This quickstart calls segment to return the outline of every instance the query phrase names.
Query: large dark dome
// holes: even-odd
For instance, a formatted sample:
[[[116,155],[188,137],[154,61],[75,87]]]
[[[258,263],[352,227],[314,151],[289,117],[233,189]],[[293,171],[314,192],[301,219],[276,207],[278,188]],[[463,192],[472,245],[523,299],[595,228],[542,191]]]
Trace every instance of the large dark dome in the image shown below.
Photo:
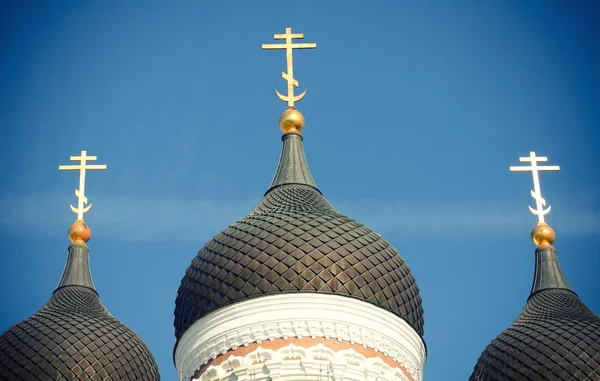
[[[537,261],[536,274],[532,293],[524,309],[514,323],[490,343],[482,353],[470,378],[471,381],[493,381],[526,380],[537,381],[600,380],[600,317],[588,308],[569,287],[560,268],[554,249],[545,248],[536,250]]]
[[[69,260],[59,287],[44,306],[32,316],[6,331],[0,338],[0,380],[55,380],[156,381],[160,380],[157,366],[151,353],[142,341],[133,331],[113,317],[104,306],[93,288],[87,260],[87,247],[72,245],[69,255]]]
[[[302,292],[334,294],[363,300],[391,312],[404,319],[422,336],[424,323],[419,290],[407,264],[394,248],[378,234],[358,222],[339,213],[322,195],[315,185],[305,160],[300,135],[287,133],[284,138],[282,155],[273,184],[259,204],[248,216],[225,229],[199,251],[182,280],[176,301],[175,316],[176,338],[180,338],[188,327],[208,313],[229,304],[265,295]]]

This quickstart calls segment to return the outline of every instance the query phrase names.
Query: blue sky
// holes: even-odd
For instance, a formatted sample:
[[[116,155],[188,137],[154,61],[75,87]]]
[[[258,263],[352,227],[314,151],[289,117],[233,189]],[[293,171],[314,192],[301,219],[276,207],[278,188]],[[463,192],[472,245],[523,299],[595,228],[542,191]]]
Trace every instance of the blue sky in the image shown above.
[[[94,206],[85,218],[94,233],[90,245],[94,282],[110,313],[134,329],[154,353],[164,380],[177,380],[172,361],[174,301],[181,278],[197,251],[224,227],[249,213],[269,186],[276,167],[281,143],[277,120],[286,105],[276,98],[274,90],[285,91],[283,51],[261,51],[261,45],[288,27],[305,34],[305,42],[317,42],[317,50],[294,52],[295,76],[308,95],[297,105],[307,119],[303,134],[308,161],[319,188],[338,210],[377,231],[395,246],[411,266],[423,298],[428,355],[425,380],[466,380],[483,348],[516,318],[526,301],[532,283],[534,246],[528,236],[537,219],[529,213],[531,175],[507,171],[533,149],[562,171],[541,174],[542,192],[553,209],[547,221],[556,229],[559,258],[570,283],[587,306],[600,313],[600,205],[599,150],[600,104],[599,7],[591,2],[530,1],[456,2],[338,1],[262,2],[89,2],[3,2],[0,14],[0,237],[0,332],[33,314],[44,304],[59,281],[69,243],[66,232],[75,217],[67,205],[76,203],[77,174],[56,168],[84,148],[109,170],[89,173],[86,194]]]

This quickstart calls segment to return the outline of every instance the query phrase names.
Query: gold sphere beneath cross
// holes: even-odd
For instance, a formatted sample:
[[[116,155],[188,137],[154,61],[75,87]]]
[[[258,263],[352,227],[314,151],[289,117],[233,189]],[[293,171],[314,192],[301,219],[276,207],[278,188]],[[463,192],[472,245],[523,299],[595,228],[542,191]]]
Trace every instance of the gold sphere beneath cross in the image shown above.
[[[83,220],[76,220],[70,227],[68,231],[70,241],[73,243],[84,243],[88,242],[91,237],[91,231],[87,225]]]
[[[550,246],[555,240],[555,232],[551,227],[546,224],[539,224],[532,230],[531,237],[534,243],[538,246]]]
[[[305,120],[302,114],[294,108],[289,108],[282,113],[279,119],[279,125],[281,129],[284,133],[298,133],[304,128]]]

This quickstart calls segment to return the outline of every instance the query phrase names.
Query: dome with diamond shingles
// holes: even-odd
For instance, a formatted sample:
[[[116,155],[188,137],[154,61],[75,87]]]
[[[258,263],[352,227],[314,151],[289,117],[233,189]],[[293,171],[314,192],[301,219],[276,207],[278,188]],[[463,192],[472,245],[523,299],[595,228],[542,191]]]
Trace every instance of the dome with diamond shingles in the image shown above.
[[[160,380],[157,366],[151,353],[142,341],[133,331],[113,317],[102,304],[93,286],[89,269],[87,247],[75,244],[70,247],[67,265],[59,286],[45,305],[31,317],[11,328],[0,337],[0,380],[74,380],[137,381],[141,380],[156,381]]]
[[[302,137],[297,134],[286,134],[283,138],[282,156],[271,187],[255,209],[246,217],[230,226],[217,235],[200,250],[182,280],[176,301],[175,318],[176,338],[180,339],[186,329],[203,316],[226,305],[260,296],[300,292],[333,294],[362,300],[391,312],[405,320],[419,335],[423,335],[423,312],[418,288],[407,264],[394,248],[378,234],[356,221],[341,214],[325,199],[317,188],[308,169],[302,147]]]
[[[507,381],[511,380],[546,381],[558,381],[577,380],[596,381],[600,380],[600,317],[588,308],[571,289],[563,275],[554,248],[547,247],[536,249],[536,272],[532,292],[523,311],[513,324],[490,343],[482,353],[470,378],[471,381]]]

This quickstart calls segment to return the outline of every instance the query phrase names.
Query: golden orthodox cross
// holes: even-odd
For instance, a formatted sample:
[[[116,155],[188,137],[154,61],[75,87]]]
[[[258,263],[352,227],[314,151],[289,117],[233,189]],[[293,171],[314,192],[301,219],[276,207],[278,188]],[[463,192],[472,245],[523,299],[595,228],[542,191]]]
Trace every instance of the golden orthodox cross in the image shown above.
[[[72,211],[77,214],[77,219],[83,221],[83,214],[89,211],[92,205],[92,204],[86,207],[83,206],[89,202],[85,194],[85,180],[86,170],[106,170],[108,165],[90,165],[86,163],[89,161],[97,161],[97,156],[87,156],[87,151],[81,151],[81,156],[71,156],[70,161],[80,161],[80,164],[76,165],[60,165],[58,170],[79,170],[80,174],[79,189],[75,189],[75,194],[78,198],[78,207],[76,208],[70,205]]]
[[[529,206],[531,213],[538,216],[538,224],[545,224],[544,216],[550,212],[551,206],[546,209],[543,208],[546,206],[546,200],[542,197],[539,179],[539,171],[558,171],[560,170],[559,166],[538,166],[537,162],[546,162],[548,157],[536,157],[535,152],[531,151],[529,157],[519,157],[520,162],[530,162],[531,166],[511,166],[509,171],[531,171],[533,176],[534,190],[531,191],[531,195],[536,201],[536,210]]]
[[[302,99],[306,95],[306,90],[297,96],[294,96],[294,86],[298,88],[298,81],[293,78],[293,68],[292,49],[297,49],[316,48],[316,43],[292,43],[292,39],[303,39],[304,35],[301,33],[292,34],[291,28],[286,28],[286,34],[274,34],[274,40],[284,40],[287,42],[280,44],[262,44],[262,50],[271,50],[286,49],[287,68],[287,73],[282,72],[282,77],[288,81],[288,95],[285,96],[276,91],[277,96],[283,101],[288,103],[288,107],[292,108],[294,107],[294,103]]]

